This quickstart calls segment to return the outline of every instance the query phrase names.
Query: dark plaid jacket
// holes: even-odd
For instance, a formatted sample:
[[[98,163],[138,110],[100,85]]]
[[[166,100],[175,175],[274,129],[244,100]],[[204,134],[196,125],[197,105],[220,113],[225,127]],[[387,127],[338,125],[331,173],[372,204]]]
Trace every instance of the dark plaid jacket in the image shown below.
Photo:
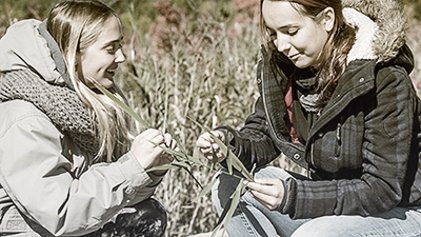
[[[297,180],[289,179],[286,183],[286,194],[280,211],[288,214],[294,218],[307,218],[325,215],[349,215],[354,214],[366,216],[389,210],[397,206],[421,205],[421,170],[419,154],[421,105],[408,75],[413,66],[412,54],[405,46],[398,57],[386,64],[379,64],[373,61],[363,60],[351,62],[340,80],[334,93],[318,118],[314,119],[303,111],[295,95],[294,113],[301,113],[301,116],[293,116],[294,127],[301,126],[300,145],[290,142],[290,121],[286,112],[284,98],[288,77],[293,71],[292,66],[264,54],[259,64],[257,79],[261,95],[256,104],[254,113],[248,117],[243,128],[239,132],[226,127],[232,138],[231,142],[234,151],[249,169],[255,162],[259,166],[263,166],[279,156],[281,152],[311,172],[311,180]],[[300,87],[293,82],[294,94],[300,94]]]

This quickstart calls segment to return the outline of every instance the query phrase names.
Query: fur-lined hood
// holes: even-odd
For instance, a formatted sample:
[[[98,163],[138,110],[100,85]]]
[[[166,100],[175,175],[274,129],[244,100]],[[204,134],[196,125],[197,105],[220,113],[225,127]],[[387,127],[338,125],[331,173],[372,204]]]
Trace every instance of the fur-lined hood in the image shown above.
[[[374,54],[375,58],[367,58],[370,59],[375,59],[379,62],[386,62],[398,55],[399,51],[405,43],[406,39],[405,33],[406,21],[403,10],[403,6],[400,0],[342,0],[345,18],[351,25],[355,25],[360,29],[357,33],[357,40],[356,45],[358,44],[359,48],[359,52],[367,55],[368,52]],[[369,17],[375,24],[373,25],[364,21],[355,20],[354,14],[345,8],[351,8],[356,10]],[[351,51],[349,56],[351,61],[358,58],[359,53]],[[365,41],[359,43],[358,40]],[[370,40],[366,38],[370,36]],[[364,55],[362,59],[366,59]]]

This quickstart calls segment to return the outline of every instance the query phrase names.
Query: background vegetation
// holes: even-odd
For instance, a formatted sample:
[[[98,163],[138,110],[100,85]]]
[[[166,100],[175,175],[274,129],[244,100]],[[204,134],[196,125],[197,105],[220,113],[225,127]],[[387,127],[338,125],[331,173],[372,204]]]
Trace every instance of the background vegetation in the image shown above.
[[[241,126],[246,115],[252,111],[254,101],[257,97],[257,87],[254,80],[259,49],[259,42],[257,24],[257,0],[143,0],[139,1],[117,0],[105,0],[121,15],[125,29],[125,40],[124,49],[128,60],[121,68],[118,83],[126,93],[130,103],[142,116],[155,126],[166,130],[177,136],[180,144],[193,154],[194,143],[201,131],[185,118],[188,116],[211,128],[220,125]],[[196,233],[210,231],[216,225],[216,217],[209,198],[196,199],[200,189],[186,172],[181,170],[172,170],[165,177],[156,195],[167,207],[169,218],[167,236],[186,236]],[[58,1],[54,0],[39,1],[35,4],[30,0],[0,0],[0,37],[8,26],[19,19],[30,18],[45,19],[49,9]],[[406,0],[408,19],[408,43],[413,50],[417,61],[416,70],[411,74],[417,87],[421,89],[421,44],[421,29],[419,20],[421,16],[421,2],[417,0]],[[214,173],[194,166],[191,171],[202,184],[206,184]],[[299,170],[281,157],[277,165]]]

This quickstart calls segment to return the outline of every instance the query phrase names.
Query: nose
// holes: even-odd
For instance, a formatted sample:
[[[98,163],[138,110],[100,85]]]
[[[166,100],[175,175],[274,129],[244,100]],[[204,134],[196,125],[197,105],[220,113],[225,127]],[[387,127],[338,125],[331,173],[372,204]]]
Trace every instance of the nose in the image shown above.
[[[119,49],[115,52],[115,62],[117,63],[121,63],[125,61],[126,59],[126,58],[121,48]]]
[[[288,55],[288,52],[291,46],[289,41],[287,37],[282,35],[278,33],[277,32],[276,40],[275,38],[274,43],[278,51],[286,55]]]

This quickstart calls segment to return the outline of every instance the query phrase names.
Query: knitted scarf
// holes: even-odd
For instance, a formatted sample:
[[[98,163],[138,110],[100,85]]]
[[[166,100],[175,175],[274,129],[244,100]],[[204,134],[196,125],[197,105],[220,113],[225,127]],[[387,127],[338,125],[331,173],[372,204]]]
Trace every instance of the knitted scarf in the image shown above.
[[[51,84],[41,79],[39,75],[29,70],[9,71],[0,78],[0,101],[23,100],[30,102],[49,117],[54,125],[63,133],[68,135],[72,140],[85,154],[93,156],[99,151],[100,142],[96,135],[96,124],[95,119],[89,114],[91,114],[75,92],[68,87]]]

